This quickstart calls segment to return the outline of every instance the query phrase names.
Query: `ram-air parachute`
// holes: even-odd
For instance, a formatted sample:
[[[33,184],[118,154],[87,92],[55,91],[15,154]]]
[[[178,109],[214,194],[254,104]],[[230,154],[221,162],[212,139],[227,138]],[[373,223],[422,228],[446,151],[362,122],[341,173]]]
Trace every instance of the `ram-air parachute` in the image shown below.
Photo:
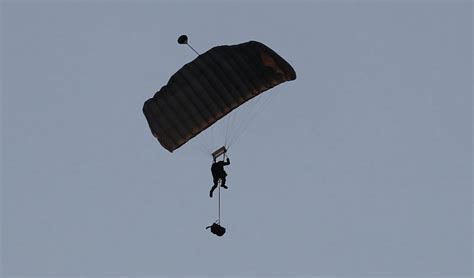
[[[178,70],[162,88],[151,98],[144,103],[143,110],[152,133],[156,137],[163,147],[172,152],[237,108],[256,96],[281,83],[296,79],[296,74],[291,65],[271,49],[262,43],[255,41],[250,41],[243,44],[215,46]],[[187,44],[187,38],[183,35],[178,42]]]

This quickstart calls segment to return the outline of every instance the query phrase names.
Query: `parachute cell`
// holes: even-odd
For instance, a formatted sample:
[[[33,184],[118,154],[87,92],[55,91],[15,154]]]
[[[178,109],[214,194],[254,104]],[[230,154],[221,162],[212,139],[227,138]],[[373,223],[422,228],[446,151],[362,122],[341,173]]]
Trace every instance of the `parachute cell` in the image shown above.
[[[191,62],[185,65],[172,76],[166,85],[161,88],[155,95],[144,103],[143,111],[152,133],[158,140],[163,147],[172,152],[236,108],[259,94],[283,82],[296,79],[296,73],[289,63],[268,47],[259,42],[251,41],[242,44],[217,46],[200,55]]]

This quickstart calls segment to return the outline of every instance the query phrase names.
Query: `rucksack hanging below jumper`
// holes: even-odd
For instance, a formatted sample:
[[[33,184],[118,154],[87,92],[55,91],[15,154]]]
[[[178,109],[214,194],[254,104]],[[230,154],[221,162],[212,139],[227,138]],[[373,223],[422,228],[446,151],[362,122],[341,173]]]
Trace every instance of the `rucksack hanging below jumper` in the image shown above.
[[[210,226],[206,227],[206,229],[210,228],[212,233],[218,235],[216,236],[221,236],[225,234],[226,229],[218,224],[219,223],[214,223]]]

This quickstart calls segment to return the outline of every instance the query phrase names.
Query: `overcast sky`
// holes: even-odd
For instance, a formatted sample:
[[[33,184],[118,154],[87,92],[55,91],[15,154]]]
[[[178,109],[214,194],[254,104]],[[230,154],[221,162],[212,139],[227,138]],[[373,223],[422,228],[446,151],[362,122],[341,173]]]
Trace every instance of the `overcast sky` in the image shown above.
[[[2,91],[1,96],[2,272],[4,276],[142,276],[277,275],[290,276],[393,276],[472,275],[472,1],[200,1],[2,1]],[[271,89],[272,101],[252,122],[230,151],[231,165],[227,168],[229,189],[222,193],[222,224],[228,232],[220,238],[203,229],[217,218],[217,199],[207,196],[212,183],[209,157],[199,151],[195,140],[170,154],[152,136],[141,109],[144,101],[157,92],[180,67],[195,58],[195,53],[176,43],[177,36],[188,33],[191,45],[201,53],[214,46],[256,40],[266,44],[292,64],[298,79]]]

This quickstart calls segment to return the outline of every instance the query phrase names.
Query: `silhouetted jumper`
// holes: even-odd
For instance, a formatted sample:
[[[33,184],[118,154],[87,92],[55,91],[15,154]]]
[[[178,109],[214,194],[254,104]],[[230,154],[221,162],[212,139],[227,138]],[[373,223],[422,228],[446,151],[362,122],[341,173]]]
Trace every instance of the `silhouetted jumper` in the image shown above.
[[[221,161],[216,162],[215,158],[214,157],[214,162],[211,167],[211,170],[213,178],[213,182],[214,184],[210,191],[209,195],[210,195],[211,199],[213,195],[213,191],[217,188],[219,180],[221,181],[221,187],[225,188],[229,188],[225,185],[227,173],[225,172],[224,167],[225,166],[230,164],[230,161],[228,157],[226,161],[227,162]]]

